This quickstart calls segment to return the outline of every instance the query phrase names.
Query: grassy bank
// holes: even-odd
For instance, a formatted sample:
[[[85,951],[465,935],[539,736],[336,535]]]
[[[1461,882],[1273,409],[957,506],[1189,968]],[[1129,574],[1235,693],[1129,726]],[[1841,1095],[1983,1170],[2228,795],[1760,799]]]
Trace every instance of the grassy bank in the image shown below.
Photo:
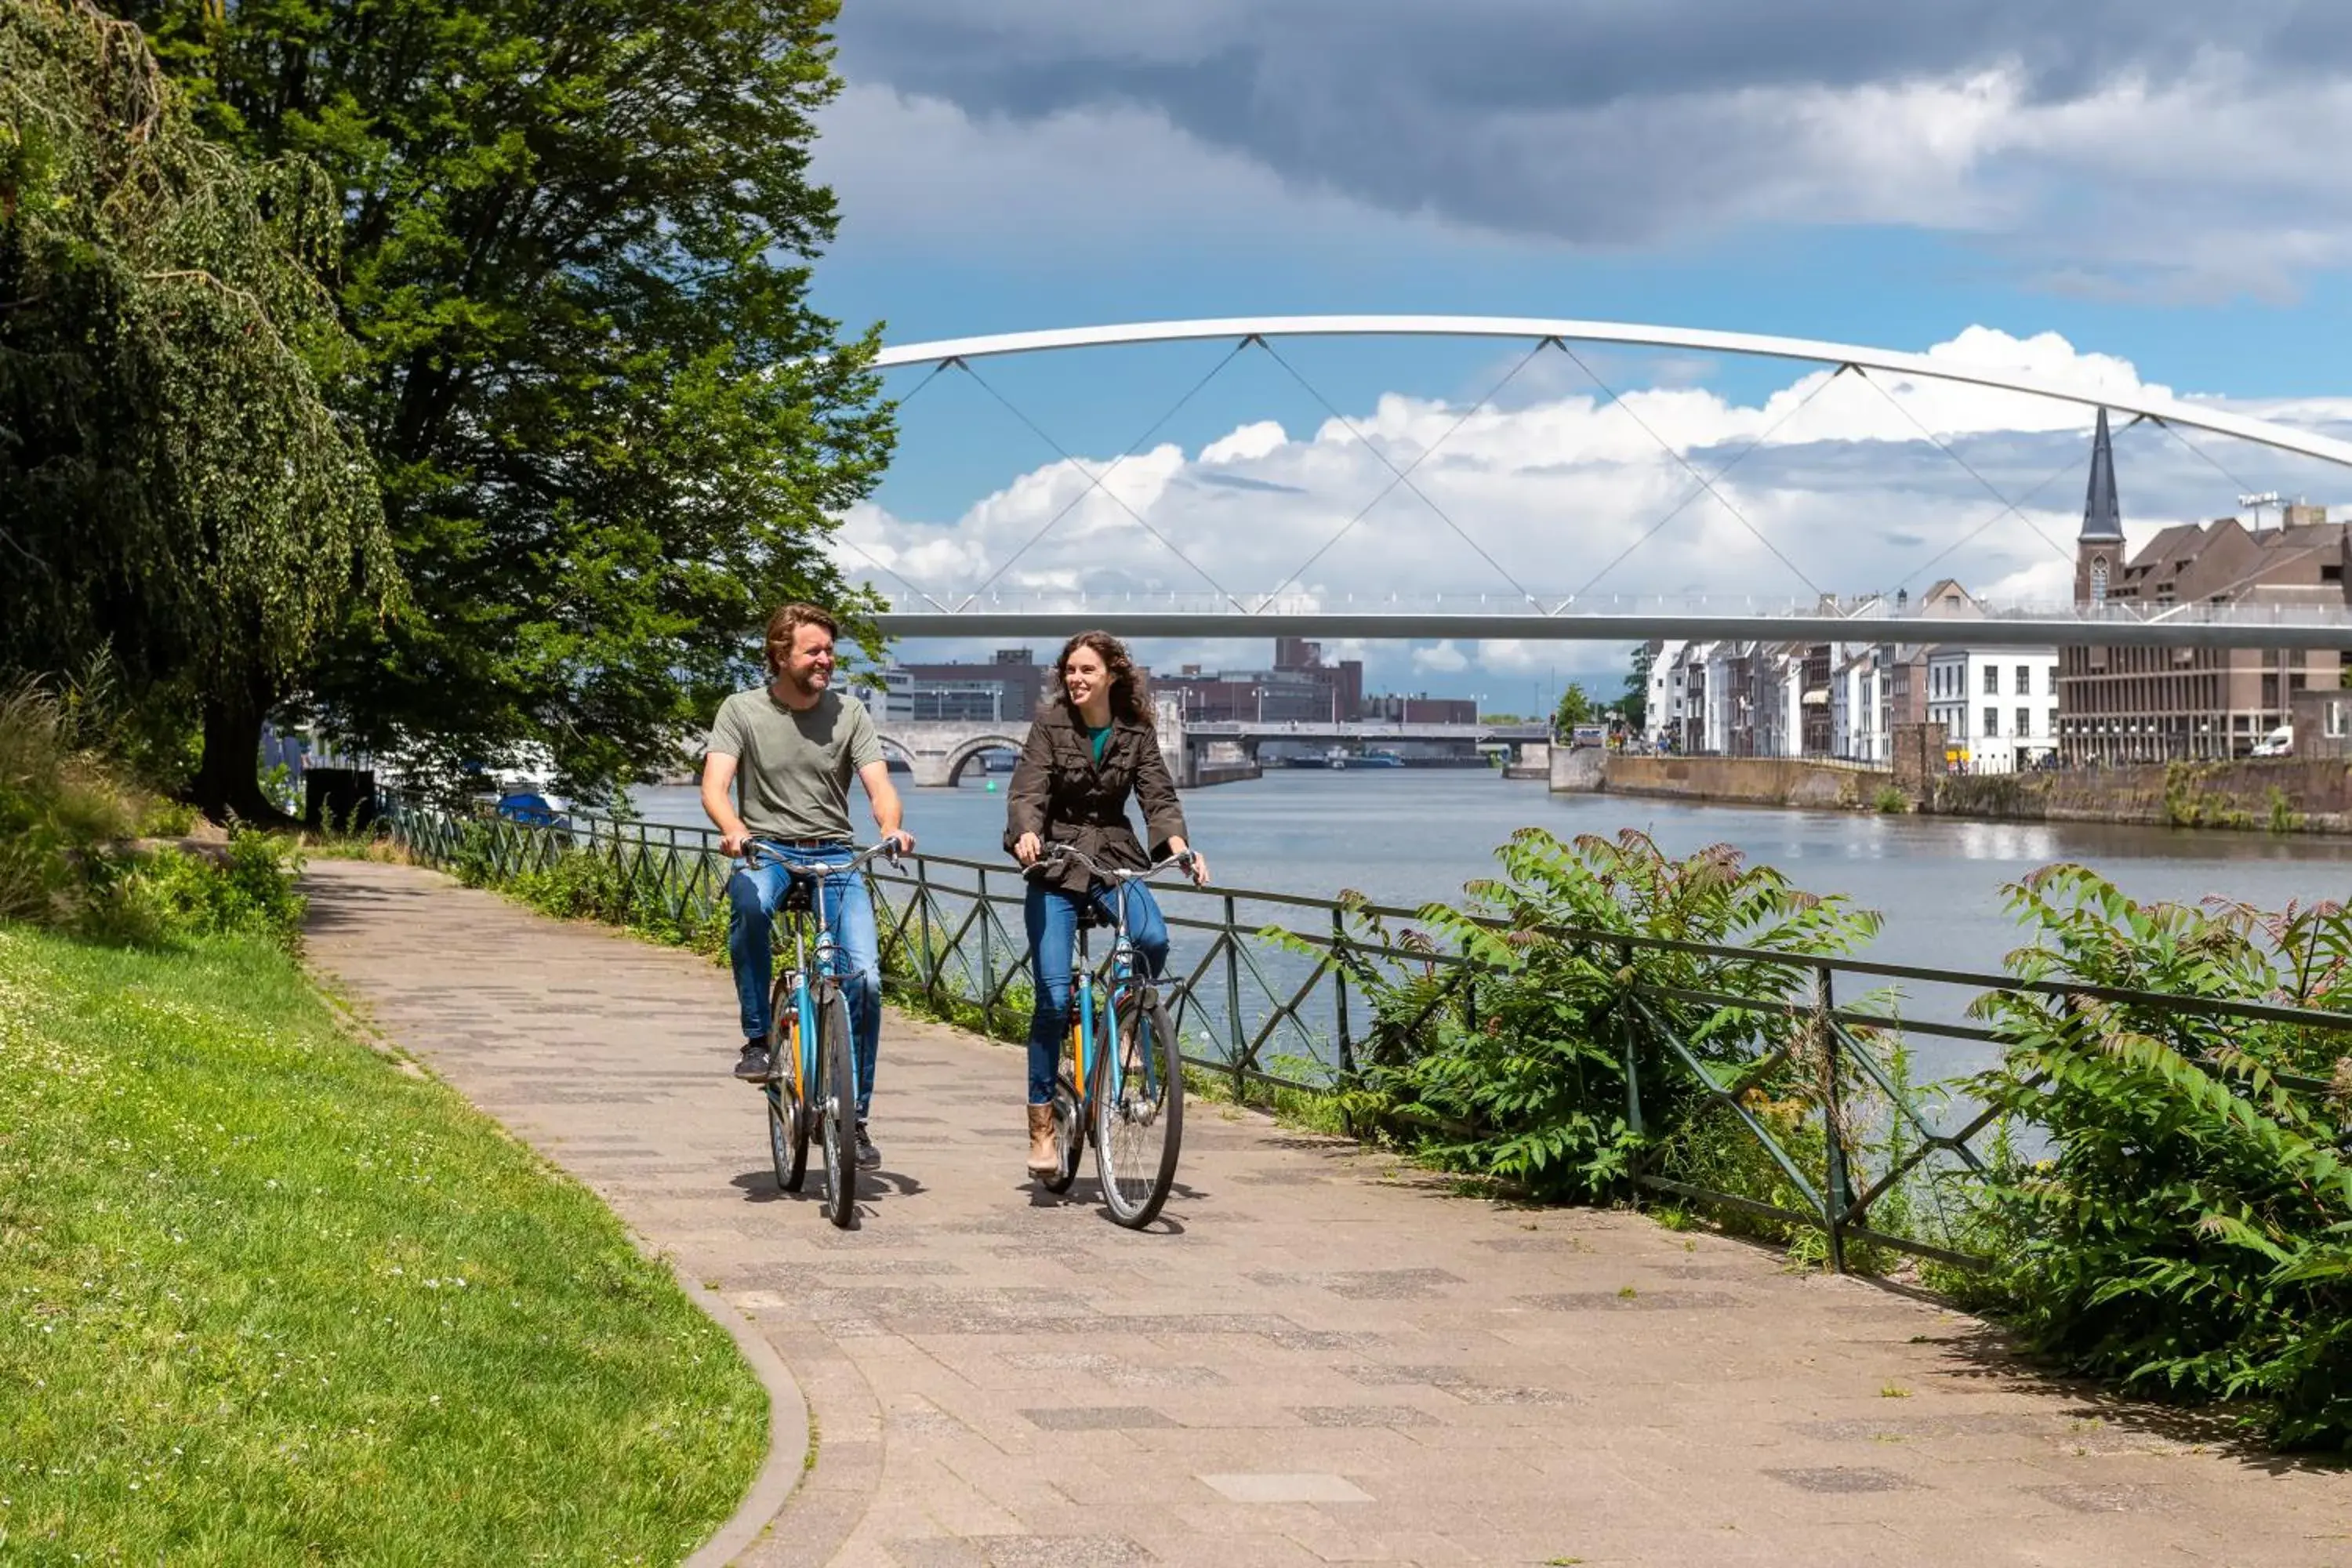
[[[698,1313],[587,1192],[551,1171],[451,1093],[344,1037],[283,948],[260,938],[218,934],[160,948],[107,947],[0,925],[0,1560],[11,1562],[656,1563],[684,1556],[730,1512],[764,1453],[765,1396],[721,1330]]]

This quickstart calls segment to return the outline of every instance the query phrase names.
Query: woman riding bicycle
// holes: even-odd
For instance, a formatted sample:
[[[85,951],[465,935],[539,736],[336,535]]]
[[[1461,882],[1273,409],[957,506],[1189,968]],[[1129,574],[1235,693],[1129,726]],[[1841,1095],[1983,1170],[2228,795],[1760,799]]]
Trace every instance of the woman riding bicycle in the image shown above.
[[[1069,639],[1055,664],[1062,689],[1040,705],[1009,787],[1004,847],[1025,867],[1035,866],[1050,843],[1066,843],[1107,868],[1142,870],[1159,858],[1187,853],[1184,818],[1154,731],[1143,679],[1121,642],[1102,631],[1086,631]],[[1024,913],[1035,999],[1028,1039],[1028,1173],[1050,1176],[1057,1169],[1053,1108],[1055,1074],[1070,1005],[1074,938],[1081,908],[1089,900],[1110,916],[1110,899],[1124,894],[1129,931],[1146,978],[1158,978],[1169,951],[1167,928],[1150,889],[1139,879],[1112,888],[1097,886],[1083,865],[1066,859],[1029,878]],[[1153,852],[1148,857],[1126,816],[1130,792],[1140,802]],[[1209,881],[1206,860],[1194,854],[1188,869],[1198,885]]]

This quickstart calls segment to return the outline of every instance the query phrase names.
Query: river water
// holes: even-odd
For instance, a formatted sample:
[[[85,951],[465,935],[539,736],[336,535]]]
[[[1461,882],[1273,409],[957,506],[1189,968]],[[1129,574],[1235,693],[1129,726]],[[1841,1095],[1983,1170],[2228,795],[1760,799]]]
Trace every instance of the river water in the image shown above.
[[[1409,905],[1457,899],[1465,880],[1494,873],[1493,849],[1518,826],[1538,825],[1563,837],[1640,826],[1674,855],[1727,841],[1812,892],[1844,892],[1885,919],[1871,957],[1945,968],[1995,969],[2022,933],[2005,910],[2002,887],[2031,868],[2063,859],[2090,864],[2138,900],[2193,900],[2217,894],[2274,909],[2288,900],[2352,898],[2352,839],[2083,824],[2000,824],[1945,818],[1703,805],[1601,795],[1552,794],[1539,782],[1506,780],[1494,771],[1412,768],[1356,771],[1272,770],[1264,778],[1184,793],[1192,843],[1208,856],[1219,883],[1327,898],[1350,887],[1380,902]],[[1003,778],[971,777],[956,789],[902,789],[908,826],[929,852],[985,859],[999,858],[1003,816]],[[706,823],[692,788],[643,790],[636,805],[656,822]]]

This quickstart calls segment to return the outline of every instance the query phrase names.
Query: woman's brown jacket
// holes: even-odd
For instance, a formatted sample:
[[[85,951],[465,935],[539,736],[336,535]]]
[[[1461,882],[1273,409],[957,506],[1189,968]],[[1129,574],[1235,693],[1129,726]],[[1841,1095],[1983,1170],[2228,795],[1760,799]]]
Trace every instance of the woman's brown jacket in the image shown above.
[[[1035,833],[1041,841],[1067,843],[1108,868],[1142,869],[1163,853],[1170,838],[1187,836],[1183,816],[1154,731],[1144,724],[1116,719],[1101,763],[1095,763],[1085,729],[1068,700],[1056,697],[1043,702],[1036,713],[1009,786],[1004,848],[1010,853],[1024,832]],[[1084,892],[1089,874],[1074,861],[1045,874],[1048,884],[1071,892]],[[1147,857],[1126,816],[1130,791],[1141,805],[1152,854]]]

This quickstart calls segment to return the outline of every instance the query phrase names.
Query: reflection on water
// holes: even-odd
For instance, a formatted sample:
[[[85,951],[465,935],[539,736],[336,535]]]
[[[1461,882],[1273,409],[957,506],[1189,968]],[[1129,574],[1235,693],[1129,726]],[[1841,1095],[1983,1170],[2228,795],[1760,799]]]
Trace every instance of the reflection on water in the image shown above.
[[[2273,909],[2289,900],[2352,897],[2352,840],[2080,824],[2006,824],[1940,818],[1706,806],[1621,796],[1561,795],[1485,771],[1403,769],[1339,773],[1280,769],[1259,780],[1186,793],[1183,802],[1195,844],[1209,856],[1221,883],[1326,897],[1350,887],[1380,901],[1409,905],[1458,898],[1464,880],[1493,873],[1492,849],[1517,827],[1536,824],[1563,837],[1642,827],[1676,856],[1724,840],[1814,892],[1844,892],[1885,918],[1871,955],[1895,963],[1993,970],[2021,933],[2005,910],[2002,887],[2031,868],[2062,859],[2091,864],[2136,898],[2189,901],[2217,894]],[[1003,819],[1003,780],[975,778],[955,790],[903,789],[908,826],[926,850],[976,858],[999,858]],[[642,791],[638,806],[655,820],[700,824],[703,819],[692,789]]]

